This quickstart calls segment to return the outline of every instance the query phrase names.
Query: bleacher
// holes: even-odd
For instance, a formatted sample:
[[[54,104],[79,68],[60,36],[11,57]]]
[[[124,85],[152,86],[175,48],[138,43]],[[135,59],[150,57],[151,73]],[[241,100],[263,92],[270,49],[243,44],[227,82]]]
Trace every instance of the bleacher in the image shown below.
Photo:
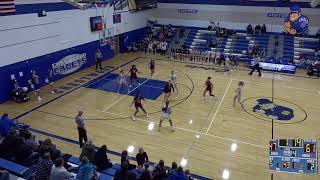
[[[27,180],[31,178],[33,173],[35,169],[34,168],[36,164],[32,164],[28,166],[22,165],[14,161],[14,157],[13,159],[6,159],[0,158],[0,169],[8,171],[10,174],[10,180]],[[115,175],[117,170],[121,169],[121,165],[119,163],[113,162],[112,167],[108,168],[105,169],[99,172],[99,180],[111,180],[113,179]],[[80,160],[79,158],[74,156],[70,156],[67,161],[68,164],[72,167],[78,167],[80,164]],[[137,179],[139,179],[143,171],[136,169],[129,170],[136,175]],[[193,179],[198,180],[208,180],[210,179],[204,177],[193,174],[190,174]],[[150,162],[149,161],[150,169],[155,169],[156,163]],[[119,156],[119,161],[121,153],[113,152],[111,152],[111,155],[114,155]],[[135,157],[129,157],[130,161],[136,161]],[[0,145],[4,139],[5,138],[0,136]],[[171,168],[165,167],[167,171]],[[75,176],[77,175],[73,172],[71,173]],[[78,144],[79,143],[75,141],[74,143]],[[34,131],[34,129],[31,130]],[[96,149],[98,149],[97,146]]]
[[[279,33],[275,33],[257,34],[249,35],[243,31],[236,31],[236,35],[232,37],[228,38],[224,37],[218,37],[218,48],[212,48],[208,47],[208,41],[212,39],[216,36],[215,31],[211,31],[204,29],[206,28],[185,27],[186,29],[190,28],[190,31],[183,43],[184,47],[191,49],[189,50],[207,51],[211,51],[223,53],[227,55],[237,55],[244,59],[248,59],[247,52],[250,46],[257,45],[261,49],[265,49],[266,54],[266,58],[280,59],[284,59],[283,62],[288,62],[289,59],[293,59],[296,64],[300,64],[298,58],[300,53],[304,53],[306,58],[315,59],[315,50],[317,47],[318,39],[312,36],[308,37],[294,37],[286,35]]]

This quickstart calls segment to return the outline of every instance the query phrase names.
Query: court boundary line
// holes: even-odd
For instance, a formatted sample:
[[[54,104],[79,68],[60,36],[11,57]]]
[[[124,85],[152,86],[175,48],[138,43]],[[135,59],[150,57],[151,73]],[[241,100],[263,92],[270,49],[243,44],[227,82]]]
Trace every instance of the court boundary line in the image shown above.
[[[223,96],[222,97],[220,102],[214,115],[212,118],[212,119],[207,129],[206,133],[207,135],[212,125],[215,118],[218,113],[218,111],[219,111],[223,101],[231,85],[233,80],[231,79],[227,87]]]
[[[175,129],[179,129],[179,130],[191,132],[196,134],[197,135],[201,135],[213,137],[220,139],[227,140],[234,142],[240,143],[257,147],[265,149],[269,148],[266,146],[264,146],[247,142],[224,137],[211,134],[207,134],[203,132],[199,132],[194,130],[178,127],[174,126]],[[108,111],[102,111],[96,110],[103,113],[105,113],[110,114],[118,116],[127,117],[126,115],[122,115],[122,114],[115,113]],[[138,121],[150,123],[156,123],[155,121],[151,121],[139,118],[136,117],[136,121]],[[169,125],[164,125],[166,126],[161,126],[164,127],[169,127]]]

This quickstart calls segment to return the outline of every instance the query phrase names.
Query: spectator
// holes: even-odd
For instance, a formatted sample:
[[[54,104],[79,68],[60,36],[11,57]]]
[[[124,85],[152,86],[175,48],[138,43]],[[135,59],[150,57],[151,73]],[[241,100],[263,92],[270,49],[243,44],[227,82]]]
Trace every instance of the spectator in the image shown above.
[[[38,154],[39,153],[34,152],[26,146],[26,145],[23,141],[19,141],[21,142],[15,146],[17,146],[17,148],[15,156],[15,161],[23,165],[27,166],[37,162]]]
[[[320,47],[318,47],[317,49],[316,47],[315,54],[316,59],[320,54],[319,50],[320,52]]]
[[[115,174],[114,179],[115,180],[135,180],[137,179],[135,174],[129,171],[129,165],[125,160],[122,164],[121,162],[121,169],[118,169]]]
[[[266,29],[266,25],[264,23],[263,26],[261,28],[261,33],[266,33],[267,32]]]
[[[31,150],[35,151],[39,149],[39,145],[40,145],[38,140],[36,140],[35,136],[30,133],[32,132],[28,131],[26,134],[25,143],[26,146]]]
[[[150,171],[149,170],[149,164],[147,163],[144,164],[144,169],[141,174],[140,179],[141,180],[152,180],[152,176]]]
[[[60,153],[56,148],[56,144],[55,146],[49,138],[48,138],[46,139],[40,143],[39,149],[38,151],[40,155],[41,156],[47,152],[49,152],[52,159],[56,159],[56,158],[60,157]]]
[[[215,37],[213,37],[212,40],[209,41],[209,47],[212,48],[216,48],[218,44],[217,38]]]
[[[51,158],[50,153],[46,152],[47,153],[44,153],[42,157],[40,157],[37,165],[36,166],[35,176],[35,180],[49,180],[50,176],[51,170],[53,163],[51,160]]]
[[[251,24],[250,23],[247,27],[247,34],[252,34],[253,32],[253,28]]]
[[[94,161],[93,161],[95,166],[97,167],[97,171],[101,171],[107,168],[113,167],[112,166],[112,162],[111,164],[110,161],[107,156],[107,147],[106,145],[102,145],[99,149],[95,154],[94,157]]]
[[[172,173],[176,171],[177,167],[177,163],[176,162],[172,162],[172,164],[171,168],[168,173],[168,174],[170,177]]]
[[[7,113],[4,113],[1,118],[0,123],[0,135],[2,136],[6,136],[10,133],[11,129],[15,126],[15,122],[9,118]]]
[[[320,41],[320,28],[316,34],[316,36]]]
[[[65,163],[63,158],[57,158],[54,163],[54,166],[52,166],[50,180],[69,180],[74,177],[73,176],[73,175],[66,170],[63,165],[65,164],[63,163]]]
[[[188,179],[186,175],[183,171],[183,168],[180,166],[179,166],[176,171],[171,174],[170,179],[171,180],[186,180]]]
[[[90,162],[93,162],[94,160],[95,152],[96,154],[95,148],[91,140],[88,140],[87,143],[86,142],[82,148],[82,151],[79,158],[80,159],[84,158],[82,157],[87,157]]]
[[[255,32],[253,33],[257,34],[260,34],[261,30],[261,26],[258,24],[259,25],[255,26]]]
[[[158,165],[155,167],[155,171],[154,169],[152,176],[153,174],[153,180],[162,180],[167,178],[167,174],[166,170],[164,166],[164,161],[162,160],[160,160]]]
[[[136,158],[137,163],[139,168],[143,168],[142,167],[145,162],[148,162],[148,156],[146,152],[145,152],[143,148],[140,147],[139,149],[139,153],[137,153]]]
[[[20,86],[18,81],[16,80],[14,80],[13,83],[13,88],[12,92],[13,100],[18,103],[24,102],[29,100],[30,98],[27,93],[28,89],[27,87],[22,87]]]
[[[4,170],[0,170],[0,180],[10,180],[10,175],[8,171]]]
[[[94,174],[96,174],[94,165],[90,163],[88,158],[85,156],[84,155],[81,159],[81,164],[80,162],[79,169],[77,175],[77,179],[80,180],[92,180],[90,179],[96,175]]]
[[[188,168],[185,172],[186,175],[188,180],[193,180],[193,178],[191,176],[190,170]]]
[[[128,157],[128,153],[125,149],[123,152],[122,150],[121,157],[121,164],[125,163],[126,162],[128,166],[128,169],[131,170],[136,168],[136,166],[132,164],[130,164]]]
[[[6,137],[0,145],[0,157],[6,159],[10,159],[16,155],[18,151],[19,146],[23,143],[23,139],[19,137],[19,132],[18,130],[14,130]]]

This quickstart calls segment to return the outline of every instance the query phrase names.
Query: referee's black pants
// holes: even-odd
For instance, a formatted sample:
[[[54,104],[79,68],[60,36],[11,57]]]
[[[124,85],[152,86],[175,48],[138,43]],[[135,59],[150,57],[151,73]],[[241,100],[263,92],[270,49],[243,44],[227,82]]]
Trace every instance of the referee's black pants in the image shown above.
[[[96,63],[96,70],[98,69],[98,65],[101,71],[103,69],[101,63],[101,59],[99,58],[97,58]]]
[[[259,75],[260,76],[261,76],[261,72],[260,69],[259,64],[255,64],[257,65],[254,65],[250,73],[249,74],[249,75],[253,75],[252,74],[256,69],[258,71]]]
[[[78,126],[77,130],[78,129],[79,140],[80,148],[82,148],[84,143],[88,142],[87,141],[87,134],[85,128],[79,128]]]

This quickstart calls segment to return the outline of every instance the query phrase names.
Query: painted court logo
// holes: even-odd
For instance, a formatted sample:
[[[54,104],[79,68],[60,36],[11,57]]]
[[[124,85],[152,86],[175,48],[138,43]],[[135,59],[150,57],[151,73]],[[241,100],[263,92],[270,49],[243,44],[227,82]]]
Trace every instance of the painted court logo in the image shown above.
[[[284,22],[284,28],[286,32],[292,35],[303,34],[308,28],[309,20],[306,16],[302,15],[300,7],[296,5],[290,7],[290,12],[288,16],[286,18]]]
[[[254,106],[252,111],[259,115],[272,119],[274,119],[284,121],[288,121],[294,118],[294,113],[293,109],[275,104],[273,103],[268,99],[259,99],[255,101],[257,101],[257,105]]]
[[[53,71],[55,75],[59,74],[63,74],[63,75],[71,73],[77,70],[82,67],[82,65],[87,63],[86,53],[82,53],[84,54],[72,54],[65,57],[56,63],[52,64]]]

